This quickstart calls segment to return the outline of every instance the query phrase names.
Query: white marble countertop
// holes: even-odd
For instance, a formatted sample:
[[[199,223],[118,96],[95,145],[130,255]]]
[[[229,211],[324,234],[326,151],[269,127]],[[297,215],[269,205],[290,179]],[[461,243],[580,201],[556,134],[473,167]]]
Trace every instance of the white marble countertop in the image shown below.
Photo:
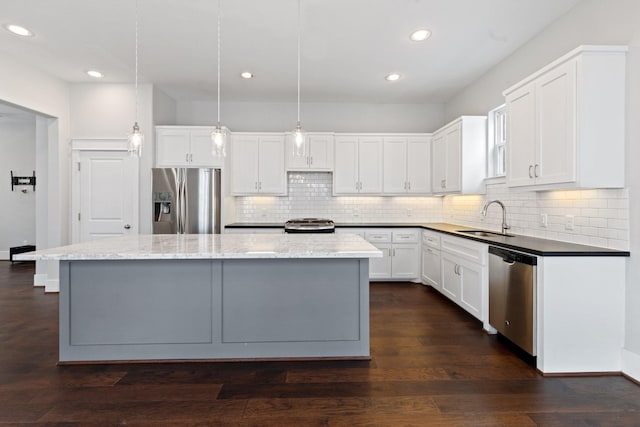
[[[382,257],[381,251],[356,234],[240,234],[142,235],[134,235],[101,239],[94,241],[47,249],[16,255],[15,260],[98,260],[149,259],[240,259],[273,258],[367,258]]]

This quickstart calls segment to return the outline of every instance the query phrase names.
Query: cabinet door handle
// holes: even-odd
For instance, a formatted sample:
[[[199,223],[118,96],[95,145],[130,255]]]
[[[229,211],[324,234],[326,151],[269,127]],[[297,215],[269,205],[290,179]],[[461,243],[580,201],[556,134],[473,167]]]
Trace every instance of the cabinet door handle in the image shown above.
[[[393,255],[395,258],[396,255],[396,251],[394,247],[393,249]]]
[[[529,178],[533,178],[534,177],[532,173],[533,165],[529,165]]]
[[[192,162],[193,162],[193,156],[192,152],[189,156],[189,161]]]
[[[534,168],[534,175],[535,177],[539,177],[539,164],[536,164]]]
[[[258,182],[258,189],[261,190],[261,182]]]
[[[392,256],[391,251],[390,247],[389,249],[388,247],[388,257],[391,257]]]
[[[185,156],[185,160],[188,164],[189,160],[189,153],[186,153]]]
[[[256,181],[254,184],[254,189],[257,190],[258,188],[258,184]]]
[[[310,165],[313,165],[313,158],[314,157],[310,156]]]
[[[408,183],[407,181],[408,189],[409,190],[411,190],[410,180]]]

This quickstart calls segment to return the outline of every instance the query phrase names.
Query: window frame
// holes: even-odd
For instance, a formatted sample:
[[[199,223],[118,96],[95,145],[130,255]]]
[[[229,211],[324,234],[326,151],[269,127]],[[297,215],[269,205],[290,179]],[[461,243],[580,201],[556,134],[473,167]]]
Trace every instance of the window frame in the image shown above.
[[[487,131],[487,178],[500,178],[506,176],[506,152],[507,148],[506,125],[507,115],[506,104],[502,104],[488,112]]]

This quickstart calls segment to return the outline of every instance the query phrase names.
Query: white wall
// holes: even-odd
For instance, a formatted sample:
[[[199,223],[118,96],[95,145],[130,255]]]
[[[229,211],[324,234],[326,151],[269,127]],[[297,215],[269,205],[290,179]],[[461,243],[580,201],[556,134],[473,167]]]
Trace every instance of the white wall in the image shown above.
[[[301,108],[301,120],[303,128],[307,131],[364,132],[431,132],[444,124],[444,107],[440,104],[361,104],[335,103],[302,103]],[[221,123],[232,131],[252,131],[279,132],[292,130],[296,126],[297,108],[296,103],[222,103],[221,108]],[[177,124],[188,125],[215,125],[217,112],[215,102],[177,102]]]
[[[92,84],[73,84],[70,89],[71,123],[71,139],[125,139],[132,129],[136,116],[135,86],[131,84],[114,84],[94,83]],[[155,152],[154,153],[153,88],[150,84],[139,85],[138,92],[138,109],[137,120],[145,138],[142,154],[139,165],[140,174],[139,189],[139,233],[151,233],[151,169],[153,167]]]
[[[155,85],[153,88],[153,126],[166,125],[175,125],[177,116],[177,104],[175,100],[159,89]]]
[[[39,151],[37,155],[41,160],[44,155],[48,161],[45,169],[42,160],[37,161],[36,171],[38,178],[36,244],[41,248],[54,247],[69,242],[69,177],[67,141],[69,140],[69,87],[66,83],[35,68],[21,63],[4,53],[0,57],[0,100],[31,110],[39,115],[36,138]],[[56,290],[58,277],[57,262],[37,262],[35,283]],[[49,120],[41,120],[41,116],[48,116]]]
[[[0,117],[0,161],[0,178],[4,181],[0,188],[0,198],[3,202],[3,207],[0,211],[0,259],[9,259],[9,248],[26,244],[35,244],[36,238],[36,215],[35,194],[31,186],[18,186],[12,191],[8,181],[12,170],[15,176],[31,176],[36,169],[36,135],[35,118],[33,114],[13,118],[10,116]]]
[[[626,349],[623,353],[623,371],[640,380],[640,169],[636,164],[640,154],[640,50],[640,0],[584,0],[509,57],[452,99],[446,106],[446,116],[450,119],[462,114],[484,114],[491,108],[503,102],[501,91],[551,61],[581,44],[621,44],[630,46],[627,63],[627,105],[626,122],[627,182],[629,202],[630,251],[632,255],[627,263],[626,296]]]

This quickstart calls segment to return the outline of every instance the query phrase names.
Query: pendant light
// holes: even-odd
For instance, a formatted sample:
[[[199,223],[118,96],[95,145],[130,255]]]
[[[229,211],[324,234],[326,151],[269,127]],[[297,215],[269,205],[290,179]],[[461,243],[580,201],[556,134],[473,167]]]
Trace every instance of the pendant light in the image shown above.
[[[217,21],[217,124],[211,135],[213,143],[213,147],[212,151],[214,156],[221,157],[226,156],[226,131],[221,127],[220,120],[220,42],[220,4],[221,0],[218,0]]]
[[[138,38],[138,0],[135,0],[135,119],[132,131],[128,136],[128,151],[132,156],[141,157],[142,153],[142,147],[144,139],[144,135],[140,130],[137,119],[138,119],[138,47],[139,43]]]
[[[300,57],[301,23],[301,17],[300,8],[301,0],[298,0],[298,13],[297,36],[297,125],[293,132],[293,153],[294,157],[305,157],[305,135],[300,123]]]

